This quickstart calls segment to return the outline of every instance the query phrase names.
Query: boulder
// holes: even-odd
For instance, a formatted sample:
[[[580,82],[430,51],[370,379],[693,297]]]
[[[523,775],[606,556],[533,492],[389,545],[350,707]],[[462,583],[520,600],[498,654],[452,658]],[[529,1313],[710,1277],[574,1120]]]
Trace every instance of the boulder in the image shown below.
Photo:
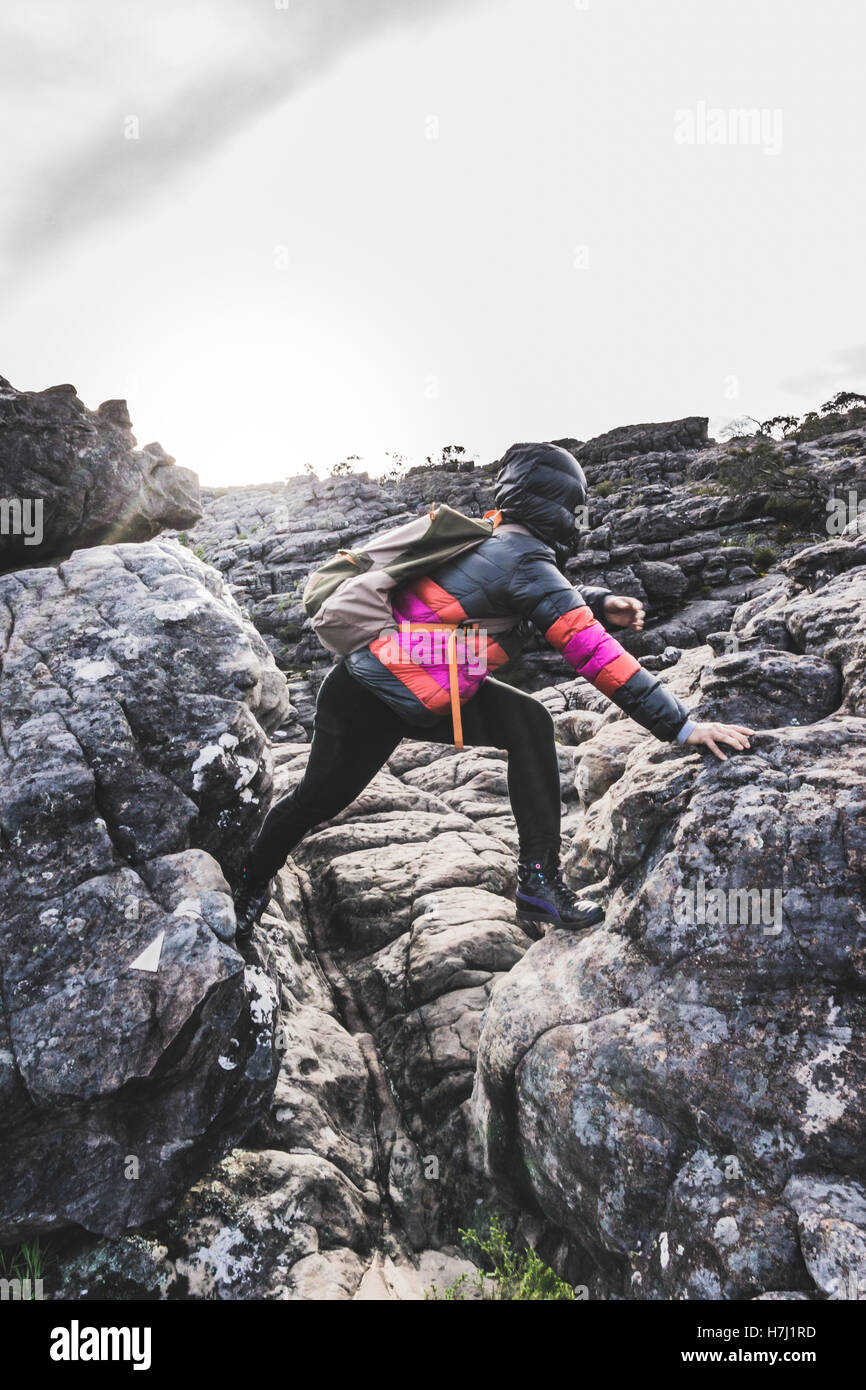
[[[828,1298],[859,1301],[866,1295],[866,1193],[861,1183],[853,1182],[831,1182],[822,1174],[798,1174],[789,1181],[784,1194],[788,1205],[796,1216],[800,1244],[808,1271],[819,1292]]]
[[[783,1290],[795,1296],[826,1296],[844,1284],[844,1271],[862,1259],[862,1197],[851,1186],[866,1157],[860,1118],[866,1098],[864,1031],[866,804],[862,569],[850,569],[813,591],[783,585],[772,607],[796,654],[771,648],[760,634],[757,612],[734,628],[758,639],[755,650],[707,661],[692,698],[759,720],[763,687],[773,725],[753,738],[751,749],[719,763],[687,750],[639,744],[578,827],[569,870],[577,881],[604,883],[610,898],[605,924],[581,939],[556,931],[535,944],[493,989],[480,1042],[473,1112],[488,1171],[511,1199],[543,1214],[570,1244],[569,1264],[602,1296],[637,1298],[751,1298]],[[807,1173],[821,1174],[822,1190],[797,1184]]]
[[[839,670],[832,662],[820,657],[762,648],[717,658],[703,675],[699,702],[691,713],[698,719],[734,723],[756,728],[773,728],[785,725],[806,725],[815,723],[830,715],[841,703],[841,678]]]
[[[652,604],[665,608],[675,606],[685,593],[688,587],[688,581],[680,566],[657,561],[640,562],[634,566],[635,572]]]
[[[662,423],[634,425],[619,427],[591,439],[576,451],[580,463],[597,464],[658,451],[673,452],[704,447],[709,442],[707,434],[708,417],[687,417],[679,420]]]
[[[412,741],[402,745],[360,798],[325,827],[317,828],[297,847],[292,861],[303,870],[304,900],[310,934],[347,1019],[372,1042],[364,1050],[380,1101],[379,1142],[389,1201],[415,1251],[452,1238],[477,1189],[466,1126],[466,1108],[473,1084],[477,1039],[492,984],[518,960],[529,943],[507,895],[514,886],[515,856],[503,834],[512,837],[503,762],[490,750],[447,751],[438,745]],[[290,787],[301,773],[306,754],[285,749],[276,756],[281,787]]]
[[[253,834],[272,781],[266,731],[287,717],[289,705],[283,677],[214,572],[171,541],[77,551],[58,567],[13,572],[0,579],[1,709],[0,976],[0,1107],[2,1111],[0,1241],[75,1224],[112,1235],[164,1211],[215,1157],[240,1140],[267,1101],[275,1075],[273,987],[266,972],[246,967],[233,947],[234,915],[222,866],[233,868]]]
[[[125,401],[106,401],[93,412],[82,404],[73,386],[63,385],[39,392],[18,391],[0,377],[0,498],[13,507],[23,507],[24,531],[19,523],[0,529],[0,572],[24,565],[42,565],[75,549],[111,542],[148,540],[164,529],[190,526],[202,516],[196,474],[176,464],[157,442],[137,449]]]

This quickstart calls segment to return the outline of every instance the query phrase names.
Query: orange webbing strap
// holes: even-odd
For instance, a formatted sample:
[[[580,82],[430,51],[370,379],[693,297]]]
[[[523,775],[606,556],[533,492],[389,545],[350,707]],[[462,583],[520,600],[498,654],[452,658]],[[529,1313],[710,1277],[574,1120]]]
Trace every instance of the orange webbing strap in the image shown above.
[[[459,694],[458,674],[456,648],[456,638],[457,630],[454,626],[450,633],[448,641],[449,685],[450,693],[454,737],[454,744],[457,749],[463,749],[462,722],[462,715]]]
[[[502,522],[502,514],[501,510],[495,509],[491,509],[484,513],[484,519],[493,518],[493,530]]]
[[[456,640],[458,625],[449,623],[430,623],[410,622],[402,625],[408,627],[410,634],[414,631],[445,631],[449,633],[447,652],[449,671],[449,687],[454,735],[454,745],[458,750],[463,748],[462,719],[459,691]]]

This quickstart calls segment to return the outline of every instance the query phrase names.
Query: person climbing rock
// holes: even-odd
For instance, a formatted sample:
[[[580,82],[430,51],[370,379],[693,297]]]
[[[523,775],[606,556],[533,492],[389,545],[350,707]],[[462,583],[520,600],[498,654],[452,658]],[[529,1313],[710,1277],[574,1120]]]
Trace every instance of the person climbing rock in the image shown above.
[[[493,495],[499,523],[479,544],[392,591],[391,606],[400,634],[386,633],[333,664],[319,689],[310,751],[304,777],[290,794],[273,804],[241,871],[234,897],[239,940],[248,939],[270,896],[272,878],[309,830],[331,819],[357,798],[404,738],[451,744],[453,723],[448,712],[449,671],[439,651],[411,647],[407,624],[495,620],[515,616],[513,625],[484,639],[482,660],[467,655],[458,672],[463,745],[494,747],[507,751],[507,785],[519,840],[516,900],[519,919],[575,930],[594,925],[604,917],[599,904],[580,900],[565,883],[560,866],[561,791],[553,719],[541,701],[495,678],[493,673],[521,650],[533,628],[540,631],[571,667],[659,740],[706,747],[723,760],[722,745],[746,750],[751,730],[738,725],[692,722],[681,702],[618,643],[604,625],[641,631],[645,615],[640,601],[596,587],[574,588],[561,568],[575,541],[587,495],[585,473],[570,451],[551,444],[512,445],[500,462]]]

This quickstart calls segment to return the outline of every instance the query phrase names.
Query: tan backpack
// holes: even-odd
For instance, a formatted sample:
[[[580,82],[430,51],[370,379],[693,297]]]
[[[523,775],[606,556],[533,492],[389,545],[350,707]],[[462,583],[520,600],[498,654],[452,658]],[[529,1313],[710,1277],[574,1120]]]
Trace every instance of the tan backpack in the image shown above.
[[[487,539],[501,522],[501,513],[491,510],[482,518],[471,518],[443,504],[404,524],[371,539],[361,550],[341,550],[309,576],[301,600],[318,638],[330,652],[346,655],[360,649],[389,630],[397,631],[390,600],[392,590],[411,579],[428,574],[433,569]],[[517,621],[513,615],[461,623],[409,624],[411,630],[447,630],[450,634],[448,648],[451,703],[456,746],[463,747],[457,675],[456,634],[458,627],[484,626],[487,631],[505,631]]]

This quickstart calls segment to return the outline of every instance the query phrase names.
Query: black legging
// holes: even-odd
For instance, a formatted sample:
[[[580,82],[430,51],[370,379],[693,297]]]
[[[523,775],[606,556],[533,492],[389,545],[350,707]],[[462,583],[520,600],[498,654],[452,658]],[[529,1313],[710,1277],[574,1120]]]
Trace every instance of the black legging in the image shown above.
[[[404,738],[448,744],[454,742],[450,715],[425,728],[408,724],[352,675],[342,660],[328,671],[317,696],[314,733],[304,777],[294,790],[271,807],[245,866],[248,879],[263,880],[273,876],[309,829],[333,818],[359,795]],[[462,710],[464,744],[508,750],[507,786],[518,831],[521,856],[536,858],[560,845],[560,783],[552,717],[543,704],[528,694],[489,677]]]

